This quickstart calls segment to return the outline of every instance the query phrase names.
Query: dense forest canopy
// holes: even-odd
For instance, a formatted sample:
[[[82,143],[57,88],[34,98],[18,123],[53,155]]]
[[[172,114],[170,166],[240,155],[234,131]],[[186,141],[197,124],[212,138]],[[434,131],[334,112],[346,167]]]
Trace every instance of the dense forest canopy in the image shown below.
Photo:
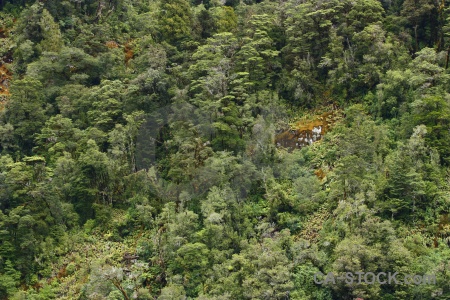
[[[440,0],[108,0],[0,0],[0,299],[358,299],[450,299],[450,1]],[[401,274],[433,274],[434,284],[347,284],[343,282],[316,284],[313,276],[318,273],[397,272]]]

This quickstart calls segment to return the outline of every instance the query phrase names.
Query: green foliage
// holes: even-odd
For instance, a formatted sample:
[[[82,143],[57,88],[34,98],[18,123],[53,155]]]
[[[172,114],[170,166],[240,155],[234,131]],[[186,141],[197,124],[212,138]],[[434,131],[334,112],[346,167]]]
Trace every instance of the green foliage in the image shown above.
[[[41,129],[44,124],[46,116],[45,115],[46,109],[43,97],[43,85],[37,80],[30,77],[25,77],[24,79],[15,81],[11,88],[12,95],[5,109],[4,118],[5,122],[11,125],[14,129],[14,141],[28,154],[34,144],[33,143],[33,135]]]
[[[7,260],[4,265],[3,269],[0,276],[0,295],[5,298],[9,296],[14,294],[15,290],[16,291],[19,284],[20,274],[21,273],[14,269],[12,264],[10,260]]]
[[[0,1],[0,250],[0,299],[9,299],[383,299],[449,299],[449,288],[450,135],[449,18],[448,1],[415,0],[395,1],[356,0],[304,1],[229,1],[169,0],[23,1]],[[317,285],[313,279],[317,272],[397,272],[407,274],[436,274],[436,285]],[[153,129],[156,149],[139,149],[143,128],[153,118],[165,120],[163,126]],[[192,103],[165,116],[166,107],[183,102]],[[275,142],[294,145],[299,149],[284,149]],[[140,158],[152,162],[147,167],[138,163]],[[309,146],[301,146],[307,135]]]
[[[180,45],[183,41],[187,41],[190,37],[191,29],[191,22],[192,18],[191,9],[189,3],[185,0],[170,0],[168,1],[161,1],[161,4],[159,8],[159,31],[161,35],[161,39],[169,42],[175,45]]]
[[[60,30],[58,25],[54,22],[53,18],[49,12],[44,8],[39,24],[41,28],[43,39],[40,44],[40,49],[38,50],[49,52],[58,52],[62,48],[63,43]]]

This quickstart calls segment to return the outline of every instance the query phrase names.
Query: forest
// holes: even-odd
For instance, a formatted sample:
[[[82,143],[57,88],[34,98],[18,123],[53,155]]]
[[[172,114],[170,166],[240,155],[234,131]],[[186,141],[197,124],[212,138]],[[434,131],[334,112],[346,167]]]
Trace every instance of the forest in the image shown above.
[[[397,299],[450,299],[450,1],[435,0],[0,0],[0,300],[92,299],[225,300],[258,299],[340,300]],[[398,272],[400,284],[330,281],[317,284],[315,275]],[[401,281],[405,274],[432,275],[435,280],[429,284]]]

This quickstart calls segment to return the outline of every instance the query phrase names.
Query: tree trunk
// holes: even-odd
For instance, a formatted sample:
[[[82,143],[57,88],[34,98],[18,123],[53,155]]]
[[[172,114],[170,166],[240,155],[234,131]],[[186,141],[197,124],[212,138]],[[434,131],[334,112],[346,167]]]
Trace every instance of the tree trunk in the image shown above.
[[[97,10],[96,13],[96,17],[94,21],[95,22],[101,21],[100,20],[100,19],[102,15],[102,11],[105,7],[105,2],[102,0],[100,0],[98,4]]]
[[[418,25],[415,25],[414,29],[415,33],[415,43],[416,53],[419,49],[418,40],[417,28],[418,30]]]
[[[447,50],[446,60],[446,64],[445,69],[448,69],[450,54],[450,44]]]
[[[116,288],[120,291],[126,300],[130,300],[130,299],[126,292],[118,281],[117,279],[115,279],[111,280],[111,281]]]

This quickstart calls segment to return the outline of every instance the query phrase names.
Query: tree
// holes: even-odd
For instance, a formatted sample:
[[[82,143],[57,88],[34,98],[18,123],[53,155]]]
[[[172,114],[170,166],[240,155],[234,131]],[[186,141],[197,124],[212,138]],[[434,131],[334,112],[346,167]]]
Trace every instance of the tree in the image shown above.
[[[404,0],[401,14],[407,18],[414,33],[414,49],[417,53],[421,48],[420,42],[429,47],[433,45],[436,40],[437,42],[438,33],[436,29],[437,23],[437,3],[439,2],[428,0]],[[430,32],[429,36],[426,36],[427,29]]]
[[[97,203],[108,204],[112,205],[113,199],[113,194],[110,188],[110,175],[109,160],[106,154],[100,151],[95,141],[91,139],[87,141],[85,150],[80,156],[78,161],[80,165],[82,174],[89,183],[87,190],[91,196],[94,196]]]
[[[41,51],[54,52],[58,52],[63,47],[63,42],[60,30],[58,24],[55,23],[51,14],[45,9],[43,9],[41,18],[39,24],[41,28],[43,39],[39,44]]]
[[[178,299],[182,300],[187,299],[186,294],[184,287],[180,284],[169,284],[169,285],[163,288],[159,297],[158,296],[158,300],[165,300]]]
[[[233,84],[233,75],[234,63],[231,58],[234,56],[238,47],[237,40],[232,33],[225,32],[214,35],[213,38],[208,39],[208,44],[200,47],[192,56],[197,62],[191,66],[189,70],[192,79],[190,87],[190,92],[194,98],[193,103],[198,106],[205,115],[209,117],[209,122],[215,127],[217,134],[209,140],[216,149],[222,149],[235,150],[242,149],[243,145],[242,139],[245,131],[248,129],[251,122],[250,114],[251,106],[247,103],[246,98],[243,94],[236,90],[232,91],[230,86]],[[244,75],[242,72],[237,75]]]
[[[445,99],[443,95],[429,95],[415,101],[412,104],[414,111],[413,117],[415,120],[414,124],[422,124],[427,127],[425,139],[426,139],[428,145],[437,149],[443,163],[448,164],[450,163],[450,154],[449,150],[450,144],[450,125],[449,121],[450,113],[450,108],[449,101]]]
[[[399,218],[414,222],[425,217],[424,210],[430,210],[437,209],[436,205],[438,196],[435,185],[436,183],[435,178],[425,175],[432,170],[432,151],[427,147],[426,140],[427,131],[425,126],[421,125],[416,127],[407,145],[399,145],[399,149],[393,152],[386,158],[387,170],[388,173],[381,190],[383,202],[381,204],[383,211],[390,211],[392,218],[395,214]]]
[[[4,116],[6,122],[13,126],[15,141],[26,153],[30,153],[31,149],[34,145],[33,136],[35,133],[39,132],[44,124],[46,116],[45,115],[46,109],[43,94],[43,86],[39,81],[31,77],[25,77],[24,79],[15,81],[11,87],[12,95],[6,106],[5,117]]]
[[[38,156],[24,157],[23,161],[13,162],[7,157],[1,161],[2,176],[0,178],[0,185],[7,187],[0,197],[1,221],[4,229],[1,233],[4,243],[1,248],[1,256],[11,260],[14,268],[21,273],[21,278],[28,284],[32,282],[33,274],[48,275],[48,265],[56,258],[47,251],[54,251],[56,244],[61,242],[67,224],[73,224],[72,211],[67,207],[63,207],[58,194],[50,179],[53,170],[46,166],[44,158]]]
[[[92,106],[91,109],[87,113],[91,125],[96,127],[104,132],[108,132],[114,128],[114,124],[123,122],[123,118],[122,114],[123,108],[123,96],[124,86],[121,81],[117,80],[113,81],[105,80],[98,86],[92,89],[88,99],[89,99]]]
[[[98,59],[89,55],[79,48],[73,48],[63,47],[59,53],[51,52],[46,52],[42,54],[39,60],[28,65],[27,73],[35,78],[39,79],[44,86],[48,87],[52,86],[52,89],[48,88],[46,92],[54,97],[55,89],[59,86],[67,84],[71,81],[75,84],[86,84],[90,85],[99,83],[99,78],[100,64]]]
[[[213,274],[207,281],[208,285],[207,294],[215,297],[222,296],[228,296],[234,299],[284,299],[294,287],[290,277],[291,264],[281,249],[281,244],[283,239],[287,232],[283,232],[273,238],[265,238],[259,243],[255,241],[245,242],[242,245],[244,249],[238,254],[234,254],[231,259],[213,267]]]
[[[191,9],[189,3],[185,0],[171,0],[167,1],[162,1],[159,10],[159,30],[161,35],[161,39],[163,39],[176,46],[180,46],[183,42],[188,40],[191,36],[192,16]]]
[[[235,32],[235,31],[237,27],[237,17],[233,8],[229,6],[218,6],[211,9],[216,28],[217,28],[217,33],[226,32]]]
[[[170,270],[175,273],[181,275],[183,279],[183,284],[188,292],[187,291],[187,296],[194,297],[202,290],[202,284],[207,274],[207,270],[209,265],[208,259],[209,251],[205,245],[201,243],[187,243],[179,248],[176,252],[176,256],[170,265]]]
[[[45,126],[40,133],[36,135],[36,141],[37,147],[32,150],[36,151],[44,155],[48,155],[47,160],[54,163],[56,159],[64,155],[64,153],[70,153],[74,156],[78,147],[77,143],[81,137],[81,132],[78,128],[74,128],[73,124],[71,119],[62,117],[61,115],[57,115],[52,117],[46,122]]]
[[[383,17],[384,11],[380,2],[381,1],[367,0],[359,0],[351,3],[351,9],[346,16],[346,24],[343,24],[342,28],[343,34],[349,38],[353,35],[361,31],[366,27],[370,25],[380,24]]]
[[[3,269],[0,276],[0,296],[6,298],[9,296],[12,296],[17,289],[20,277],[20,272],[19,272],[14,269],[10,260],[7,260],[2,268]]]

